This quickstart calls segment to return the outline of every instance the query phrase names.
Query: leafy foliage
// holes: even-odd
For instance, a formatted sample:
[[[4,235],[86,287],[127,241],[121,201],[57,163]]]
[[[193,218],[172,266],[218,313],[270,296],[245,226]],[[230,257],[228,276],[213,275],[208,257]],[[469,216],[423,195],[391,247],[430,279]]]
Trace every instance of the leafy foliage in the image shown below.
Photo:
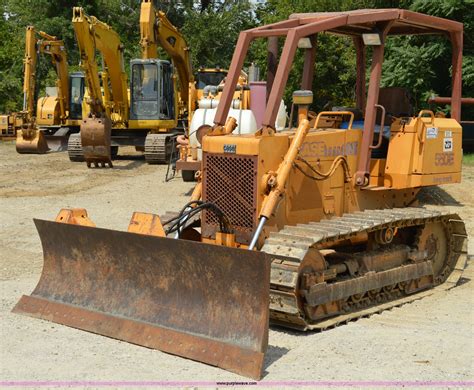
[[[201,7],[197,9],[191,6],[187,6],[184,10],[185,20],[183,24],[182,31],[187,38],[187,42],[191,50],[192,59],[195,66],[203,66],[212,67],[217,66],[228,67],[230,63],[239,32],[254,27],[255,21],[253,17],[251,3],[248,1],[237,1],[232,4],[225,2],[204,8]]]
[[[463,96],[474,96],[474,0],[269,0],[265,1],[243,0],[161,0],[155,6],[165,11],[168,17],[184,34],[190,47],[194,68],[201,66],[229,66],[239,32],[257,25],[270,23],[285,19],[292,13],[302,12],[335,11],[366,8],[403,8],[464,22]],[[21,109],[22,99],[22,67],[25,27],[30,25],[63,39],[67,49],[71,70],[77,70],[79,59],[71,23],[72,3],[64,0],[0,0],[0,35],[2,42],[0,49],[0,113]],[[419,108],[426,106],[426,98],[433,93],[446,96],[450,94],[450,80],[451,50],[449,40],[442,37],[390,37],[386,46],[382,83],[386,86],[405,86],[414,94]],[[315,97],[314,109],[318,110],[336,105],[354,105],[355,54],[351,39],[327,34],[319,34],[313,86]],[[73,6],[83,6],[89,15],[94,15],[114,28],[120,35],[125,48],[125,62],[140,56],[139,39],[139,21],[140,0],[77,0]],[[259,65],[261,78],[265,78],[267,55],[266,40],[262,39],[252,43],[246,66],[252,61]],[[287,85],[285,100],[289,102],[293,90],[300,88],[300,74],[303,64],[303,54],[301,49],[297,54]],[[38,70],[40,90],[54,82],[55,75],[47,58],[41,62]]]
[[[404,37],[390,38],[387,43],[383,71],[382,84],[386,86],[400,86],[408,88],[414,95],[418,110],[427,107],[427,99],[433,94],[443,96],[451,96],[451,43],[447,37],[439,36],[412,36]],[[463,96],[474,97],[474,2],[470,0],[446,0],[440,1],[420,0],[409,2],[405,1],[407,8],[414,11],[464,22],[463,85]],[[463,106],[463,118],[474,115],[474,110]],[[444,107],[438,107],[442,111]]]

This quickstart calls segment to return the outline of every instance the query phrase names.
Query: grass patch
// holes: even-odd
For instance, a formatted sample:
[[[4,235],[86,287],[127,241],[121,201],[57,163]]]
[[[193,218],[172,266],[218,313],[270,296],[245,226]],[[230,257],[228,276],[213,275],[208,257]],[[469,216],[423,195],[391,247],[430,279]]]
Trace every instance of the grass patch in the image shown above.
[[[473,166],[474,166],[474,153],[469,153],[471,154],[465,154],[463,155],[463,159],[462,161],[464,165]]]

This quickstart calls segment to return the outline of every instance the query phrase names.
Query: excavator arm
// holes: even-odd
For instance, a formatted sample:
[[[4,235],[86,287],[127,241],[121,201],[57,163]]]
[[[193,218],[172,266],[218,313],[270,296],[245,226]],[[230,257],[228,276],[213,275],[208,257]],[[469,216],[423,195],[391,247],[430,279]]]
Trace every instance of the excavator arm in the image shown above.
[[[29,122],[34,117],[35,107],[35,95],[36,73],[37,58],[36,41],[35,31],[33,26],[28,26],[26,32],[24,67],[23,103],[23,111],[27,121]]]
[[[187,44],[183,36],[173,24],[169,21],[164,12],[155,10],[151,0],[143,0],[141,4],[140,24],[142,55],[142,59],[158,58],[158,46],[161,46],[171,58],[177,70],[181,86],[180,91],[181,100],[184,104],[188,104],[189,100],[189,91],[194,88],[194,77],[192,69],[192,65]]]
[[[142,59],[158,58],[157,43],[155,37],[156,12],[154,8],[151,0],[145,0],[141,2],[140,23],[140,37],[141,35],[140,45],[142,49]]]
[[[36,71],[39,53],[49,54],[57,74],[56,88],[60,111],[60,119],[63,120],[67,119],[69,108],[69,79],[68,72],[67,57],[63,41],[42,31],[37,32],[33,26],[28,26],[26,30],[24,68],[24,82],[23,89],[24,97],[23,102],[22,121],[24,129],[18,132],[17,137],[16,148],[19,153],[44,153],[48,150],[48,146],[41,133],[36,127],[35,113]]]
[[[73,12],[73,25],[75,30],[81,57],[81,63],[86,76],[86,81],[91,101],[91,111],[97,116],[105,112],[109,117],[113,111],[114,115],[112,119],[116,123],[120,122],[124,124],[128,119],[129,104],[128,101],[127,76],[125,69],[123,55],[123,46],[118,35],[111,27],[92,16],[86,15],[83,9],[79,7],[75,7]],[[103,82],[104,94],[107,99],[103,99],[100,83],[98,66],[95,57],[96,48],[102,55],[107,69],[105,73],[108,82]],[[110,90],[107,89],[110,82]]]
[[[56,71],[57,75],[56,88],[57,86],[57,96],[60,107],[60,115],[62,120],[66,119],[68,115],[70,102],[69,79],[67,57],[63,41],[42,31],[39,31],[37,34],[43,39],[38,40],[38,51],[41,53],[49,54]]]
[[[123,60],[123,46],[118,35],[111,27],[92,16],[87,16],[81,7],[75,7],[73,11],[73,23],[81,56],[81,61],[86,77],[86,82],[89,92],[92,117],[85,119],[81,125],[81,142],[86,162],[89,167],[93,164],[103,166],[107,164],[112,168],[111,153],[111,136],[112,128],[127,127],[129,117],[128,82]],[[102,94],[97,63],[95,57],[96,49],[101,53],[105,64],[102,81],[104,96]]]
[[[95,41],[92,34],[92,21],[84,12],[82,8],[76,7],[73,10],[73,16],[72,23],[74,28],[80,54],[81,66],[85,74],[86,84],[89,96],[89,104],[91,109],[91,113],[96,116],[102,116],[105,112],[105,106],[101,90],[98,65],[95,59]]]

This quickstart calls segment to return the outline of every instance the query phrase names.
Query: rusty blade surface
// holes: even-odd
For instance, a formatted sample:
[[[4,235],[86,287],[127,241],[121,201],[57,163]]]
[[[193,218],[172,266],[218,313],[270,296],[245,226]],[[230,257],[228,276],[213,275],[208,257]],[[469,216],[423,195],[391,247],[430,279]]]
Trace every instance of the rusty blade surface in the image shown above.
[[[13,311],[18,312],[178,355],[220,367],[236,373],[256,379],[261,377],[264,355],[268,341],[270,261],[266,254],[194,242],[38,220],[35,221],[44,250],[44,265],[40,280],[31,296],[23,296]]]
[[[43,154],[48,152],[49,148],[45,139],[43,132],[37,129],[29,129],[27,130],[18,130],[16,140],[16,151],[21,154]]]

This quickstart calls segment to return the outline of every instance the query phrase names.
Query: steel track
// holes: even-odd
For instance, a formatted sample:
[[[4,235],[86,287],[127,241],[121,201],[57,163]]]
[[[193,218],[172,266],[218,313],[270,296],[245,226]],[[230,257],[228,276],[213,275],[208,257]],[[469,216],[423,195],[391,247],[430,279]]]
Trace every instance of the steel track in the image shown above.
[[[85,160],[83,151],[82,146],[80,133],[74,133],[76,134],[71,134],[69,138],[67,148],[68,154],[70,161],[77,162],[84,162]]]
[[[261,250],[272,256],[272,269],[270,293],[270,319],[273,324],[303,330],[323,330],[342,324],[420,299],[439,290],[447,290],[456,285],[466,264],[467,235],[463,221],[455,214],[420,208],[402,208],[398,209],[370,210],[348,214],[328,220],[286,227],[276,233],[271,234]],[[440,221],[446,225],[448,253],[445,263],[439,275],[433,275],[433,288],[408,295],[403,288],[404,283],[415,281],[431,267],[430,260],[416,265],[405,265],[398,267],[397,271],[406,275],[413,271],[412,279],[406,277],[398,282],[387,285],[374,295],[373,291],[344,297],[343,302],[344,309],[334,316],[316,321],[312,321],[306,316],[302,306],[301,293],[298,289],[298,269],[306,254],[310,248],[329,248],[342,240],[348,240],[357,235],[374,232],[381,229],[392,228],[422,227],[428,223]],[[338,302],[325,302],[324,304],[342,304]],[[331,288],[332,283],[328,282],[327,289]],[[351,279],[360,279],[365,275]],[[383,273],[376,273],[379,277]],[[336,279],[335,283],[341,282]]]
[[[144,150],[145,160],[150,164],[162,164],[167,162],[169,155],[171,151],[170,144],[171,134],[148,134],[145,141],[145,146]]]

